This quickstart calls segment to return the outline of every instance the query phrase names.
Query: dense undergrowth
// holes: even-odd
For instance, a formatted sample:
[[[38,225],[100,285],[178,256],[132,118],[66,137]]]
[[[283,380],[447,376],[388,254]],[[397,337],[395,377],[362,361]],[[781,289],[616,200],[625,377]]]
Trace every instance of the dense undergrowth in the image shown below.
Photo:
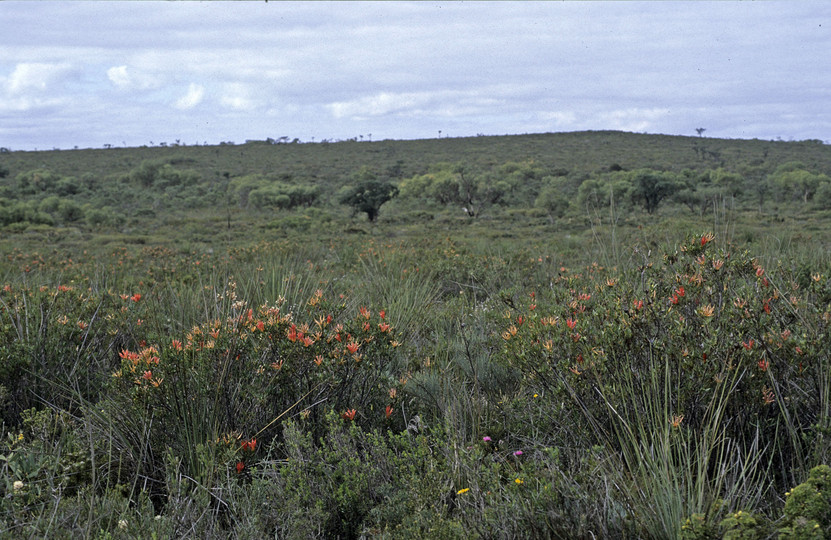
[[[831,318],[831,269],[824,263],[767,265],[743,248],[704,232],[661,252],[632,244],[622,266],[566,263],[552,252],[521,246],[497,249],[473,242],[352,239],[335,244],[278,242],[211,255],[145,247],[77,261],[10,252],[3,263],[0,330],[3,438],[2,529],[5,536],[93,537],[361,537],[673,537],[815,537],[830,530],[828,469],[817,468],[830,460],[828,323]]]
[[[359,538],[821,538],[831,534],[831,360],[830,155],[824,144],[677,138],[604,132],[436,141],[122,149],[2,154],[0,194],[0,538]]]

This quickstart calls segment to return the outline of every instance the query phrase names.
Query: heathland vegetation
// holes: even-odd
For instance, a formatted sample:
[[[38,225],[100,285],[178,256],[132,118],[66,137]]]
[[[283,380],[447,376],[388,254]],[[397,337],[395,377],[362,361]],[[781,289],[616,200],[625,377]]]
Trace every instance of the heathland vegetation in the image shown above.
[[[819,141],[728,140],[605,132],[423,140],[303,144],[269,140],[236,144],[0,153],[0,537],[388,538],[825,538],[831,531],[831,148]]]

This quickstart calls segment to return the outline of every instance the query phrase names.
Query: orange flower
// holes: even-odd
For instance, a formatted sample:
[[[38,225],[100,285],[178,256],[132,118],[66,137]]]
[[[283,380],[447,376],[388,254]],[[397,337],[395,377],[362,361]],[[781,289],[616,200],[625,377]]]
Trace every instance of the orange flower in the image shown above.
[[[671,418],[670,422],[672,427],[675,428],[681,427],[680,426],[684,418],[684,415],[675,415]]]
[[[359,311],[360,315],[364,317],[365,319],[369,319],[371,314],[367,308],[363,306],[361,306],[360,308],[359,306]]]
[[[356,415],[356,410],[354,409],[350,409],[348,410],[347,410],[341,415],[344,420],[349,421],[353,421]]]
[[[772,389],[771,389],[766,386],[765,385],[762,389],[763,402],[767,405],[772,404],[775,400],[775,395]]]
[[[379,315],[382,320],[385,319],[385,310],[380,310],[379,313]]]
[[[173,339],[171,343],[171,348],[178,351],[181,351],[183,347],[181,341]]]
[[[152,377],[152,372],[148,370],[143,373],[142,378],[146,380],[150,380]]]
[[[393,411],[393,409],[392,405],[387,405],[385,409],[385,418],[389,418],[391,415]]]
[[[761,358],[757,363],[757,364],[761,371],[766,372],[769,367],[769,361],[765,358]]]
[[[263,321],[258,321],[256,325],[256,328],[261,332],[265,330],[265,325]]]
[[[347,343],[346,347],[349,353],[354,354],[356,353],[359,347],[359,344],[353,341],[354,342],[351,342]]]
[[[706,305],[702,306],[697,310],[700,315],[704,317],[709,317],[713,316],[714,312],[715,309],[713,305]]]
[[[139,357],[139,354],[130,351],[125,349],[123,349],[119,354],[119,356],[123,359],[133,361],[137,361]]]
[[[383,332],[387,332],[390,328],[390,325],[386,323],[380,323],[379,325],[379,329]]]
[[[752,339],[750,339],[746,342],[742,342],[743,347],[747,350],[751,350],[752,349],[754,345],[754,340]]]
[[[132,301],[134,302],[138,302],[140,301],[142,296],[140,293],[135,293],[131,298]]]
[[[576,326],[577,322],[578,321],[571,318],[566,319],[566,323],[569,329],[574,329]]]
[[[316,355],[314,359],[314,363],[318,366],[319,366],[323,363],[323,359],[322,355]]]

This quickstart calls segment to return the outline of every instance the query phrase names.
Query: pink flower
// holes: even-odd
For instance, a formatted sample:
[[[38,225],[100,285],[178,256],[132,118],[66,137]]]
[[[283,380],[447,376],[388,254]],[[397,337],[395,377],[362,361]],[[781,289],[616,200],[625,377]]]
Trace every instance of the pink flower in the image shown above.
[[[490,442],[492,441],[491,437],[487,436],[485,436],[481,439],[485,442]]]
[[[523,453],[521,450],[518,450],[513,453],[513,455],[516,457],[518,457],[524,454]]]

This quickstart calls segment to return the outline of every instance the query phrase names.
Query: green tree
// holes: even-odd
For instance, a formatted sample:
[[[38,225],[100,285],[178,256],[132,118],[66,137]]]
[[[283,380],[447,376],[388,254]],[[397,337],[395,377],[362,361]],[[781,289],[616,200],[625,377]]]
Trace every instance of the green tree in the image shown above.
[[[779,166],[772,176],[773,182],[780,188],[783,195],[802,199],[803,203],[807,203],[813,196],[821,185],[830,181],[829,177],[823,174],[814,173],[805,169],[801,162],[789,162]]]
[[[630,179],[630,173],[621,171],[607,174],[583,181],[578,188],[577,200],[583,207],[602,208],[612,205],[618,207],[626,203],[632,189],[632,183]]]
[[[559,218],[563,216],[568,209],[570,203],[565,191],[566,178],[562,177],[546,177],[545,183],[534,201],[534,206],[545,211],[552,224]]]
[[[501,202],[505,194],[511,190],[510,184],[501,173],[476,173],[466,164],[460,163],[440,163],[433,166],[428,174],[417,176],[403,181],[401,187],[402,196],[410,198],[426,197],[444,205],[458,205],[471,217],[477,216],[486,207]]]
[[[386,202],[393,198],[399,192],[395,186],[388,182],[376,179],[364,179],[354,186],[346,188],[339,198],[339,203],[351,206],[355,212],[365,212],[370,222],[374,222],[379,215],[380,207]]]
[[[630,194],[632,201],[637,204],[641,204],[649,214],[654,213],[661,201],[683,188],[683,183],[676,174],[670,172],[666,172],[649,169],[641,169],[630,172],[632,187]]]

